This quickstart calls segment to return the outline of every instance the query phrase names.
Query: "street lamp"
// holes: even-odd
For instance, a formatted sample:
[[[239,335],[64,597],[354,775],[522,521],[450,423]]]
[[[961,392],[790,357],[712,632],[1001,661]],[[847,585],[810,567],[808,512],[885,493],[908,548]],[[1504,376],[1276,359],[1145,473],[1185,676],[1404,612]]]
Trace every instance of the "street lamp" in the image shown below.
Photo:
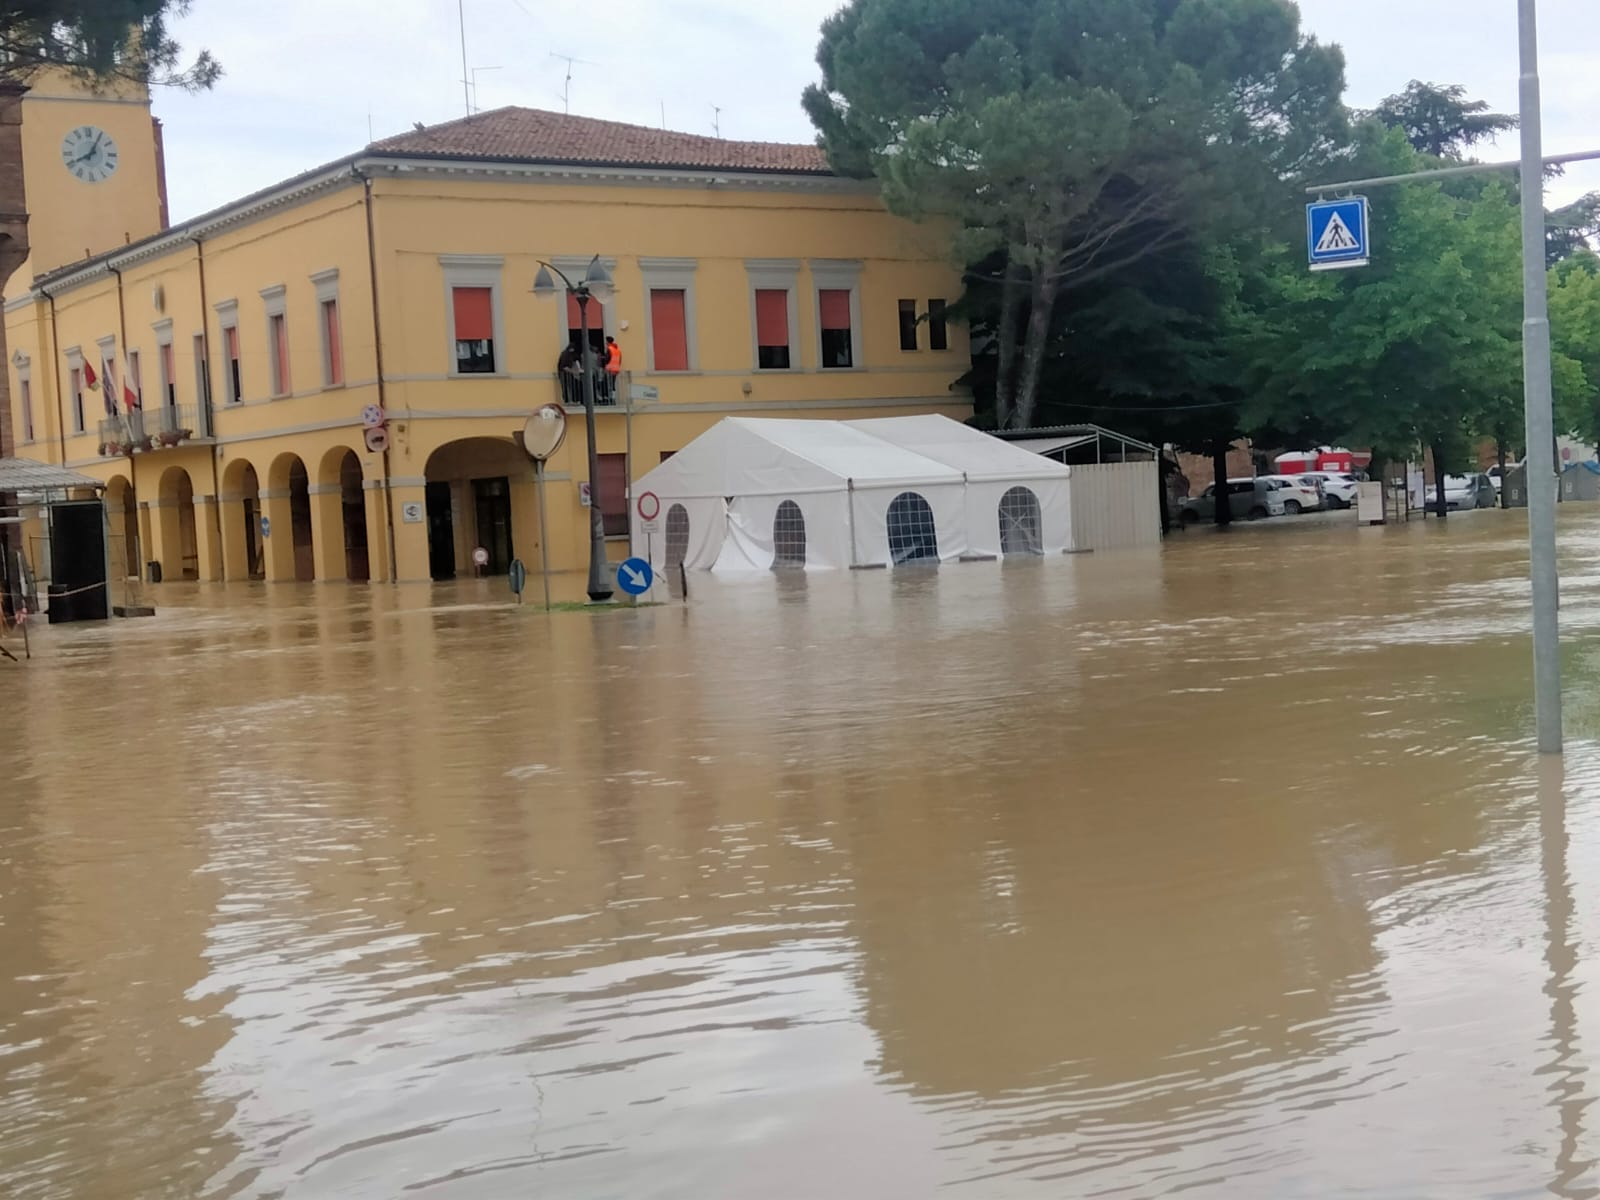
[[[590,489],[590,556],[587,594],[593,602],[605,601],[613,594],[608,571],[596,441],[595,398],[595,363],[589,336],[588,306],[591,300],[602,304],[615,294],[612,279],[597,254],[590,262],[581,283],[574,284],[566,274],[542,259],[531,291],[540,298],[554,298],[560,291],[552,275],[559,277],[566,290],[576,298],[580,312],[582,367],[582,392],[586,423],[588,470]]]

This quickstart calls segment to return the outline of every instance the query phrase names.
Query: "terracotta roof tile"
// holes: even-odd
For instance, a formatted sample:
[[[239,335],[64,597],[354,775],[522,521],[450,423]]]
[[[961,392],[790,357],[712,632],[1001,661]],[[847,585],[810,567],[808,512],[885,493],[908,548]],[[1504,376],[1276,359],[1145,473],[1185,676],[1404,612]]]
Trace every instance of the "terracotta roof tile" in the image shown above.
[[[735,141],[518,107],[505,107],[381,140],[368,147],[374,152],[513,161],[785,173],[831,174],[824,151],[815,145]]]

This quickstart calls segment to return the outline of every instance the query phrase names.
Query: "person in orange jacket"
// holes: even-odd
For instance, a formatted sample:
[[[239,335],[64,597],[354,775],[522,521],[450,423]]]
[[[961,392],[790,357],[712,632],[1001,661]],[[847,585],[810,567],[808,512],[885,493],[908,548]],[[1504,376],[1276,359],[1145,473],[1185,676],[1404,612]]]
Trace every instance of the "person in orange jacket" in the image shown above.
[[[605,355],[604,370],[606,375],[607,392],[614,402],[617,395],[618,377],[622,368],[622,352],[620,347],[615,341],[614,337],[607,336],[605,340]]]

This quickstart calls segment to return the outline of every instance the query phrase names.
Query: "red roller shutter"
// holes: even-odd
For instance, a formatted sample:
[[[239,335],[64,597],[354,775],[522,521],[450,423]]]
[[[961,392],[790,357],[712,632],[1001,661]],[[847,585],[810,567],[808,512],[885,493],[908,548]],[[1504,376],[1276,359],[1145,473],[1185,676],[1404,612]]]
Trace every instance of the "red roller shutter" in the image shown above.
[[[453,290],[455,336],[458,341],[493,341],[493,322],[491,298],[491,288],[459,287]]]
[[[787,346],[789,342],[789,329],[787,309],[787,292],[783,290],[757,290],[756,296],[757,344],[763,346]]]
[[[850,291],[841,289],[822,289],[819,293],[821,328],[825,330],[847,330],[851,329],[850,306]]]
[[[679,289],[655,289],[650,292],[654,366],[657,371],[688,370],[685,291]]]

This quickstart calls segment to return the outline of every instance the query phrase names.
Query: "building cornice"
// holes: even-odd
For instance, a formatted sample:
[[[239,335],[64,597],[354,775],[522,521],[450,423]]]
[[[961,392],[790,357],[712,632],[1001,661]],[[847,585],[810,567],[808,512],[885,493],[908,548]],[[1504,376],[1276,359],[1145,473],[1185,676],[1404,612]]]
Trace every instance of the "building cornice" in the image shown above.
[[[597,186],[668,187],[685,190],[740,191],[851,196],[876,195],[874,183],[831,175],[482,160],[363,152],[251,195],[126,247],[36,278],[29,293],[6,303],[8,313],[28,302],[78,288],[145,261],[178,251],[189,245],[315,197],[363,182],[367,178],[492,181]]]

